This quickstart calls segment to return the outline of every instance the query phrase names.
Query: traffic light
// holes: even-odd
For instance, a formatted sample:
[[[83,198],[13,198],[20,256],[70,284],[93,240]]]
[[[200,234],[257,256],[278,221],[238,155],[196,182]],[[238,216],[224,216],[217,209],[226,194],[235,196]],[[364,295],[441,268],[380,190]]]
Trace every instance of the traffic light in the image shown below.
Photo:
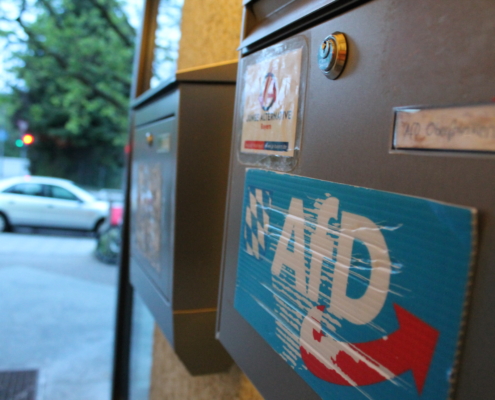
[[[27,133],[22,136],[22,141],[23,145],[29,146],[30,145],[34,142],[34,136],[32,134],[28,133]]]

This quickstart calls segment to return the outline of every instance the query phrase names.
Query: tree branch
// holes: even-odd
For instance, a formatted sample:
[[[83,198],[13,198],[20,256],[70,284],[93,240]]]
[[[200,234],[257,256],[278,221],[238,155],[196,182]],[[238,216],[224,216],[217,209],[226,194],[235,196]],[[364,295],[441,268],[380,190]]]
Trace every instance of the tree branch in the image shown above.
[[[132,36],[135,37],[136,35],[136,31],[134,27],[130,24],[128,19],[127,17],[123,19],[123,20],[125,24],[130,31]],[[116,3],[115,8],[116,8],[123,14],[121,15],[126,15],[126,14],[122,9],[120,6],[120,3]]]
[[[113,20],[105,7],[96,0],[89,0],[98,10],[103,18],[107,21],[109,25],[116,33],[121,39],[126,46],[130,48],[134,45],[133,44],[129,37],[117,26]]]
[[[92,84],[91,80],[86,77],[80,73],[69,73],[68,75],[78,80],[83,83],[93,91],[93,93],[106,100],[113,105],[118,109],[123,112],[127,112],[127,109],[114,98],[107,93],[101,90]]]
[[[50,15],[55,21],[56,26],[60,29],[62,29],[61,19],[59,14],[56,13],[52,6],[48,1],[44,0],[40,0],[40,1],[45,7]]]
[[[38,49],[42,50],[45,54],[50,56],[55,59],[59,66],[63,69],[67,76],[71,77],[79,81],[85,85],[96,95],[104,99],[115,106],[118,109],[123,112],[127,112],[127,109],[113,97],[107,93],[94,86],[91,80],[80,73],[70,72],[68,69],[69,66],[66,60],[60,55],[56,53],[51,51],[43,44],[35,39],[35,35],[22,21],[20,15],[17,19],[17,21],[31,40],[31,43],[35,45]]]

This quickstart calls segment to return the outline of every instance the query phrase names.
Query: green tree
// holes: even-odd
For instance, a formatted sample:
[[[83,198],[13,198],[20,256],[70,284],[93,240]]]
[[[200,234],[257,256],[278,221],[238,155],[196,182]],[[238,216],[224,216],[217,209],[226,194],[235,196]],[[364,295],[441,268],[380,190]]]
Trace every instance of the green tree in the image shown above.
[[[0,0],[0,4],[10,3],[10,8],[1,17],[4,22],[3,36],[9,39],[13,50],[12,56],[16,63],[10,69],[16,78],[10,83],[11,91],[5,95],[12,121],[24,120],[29,122],[29,130],[37,139],[28,152],[33,174],[67,177],[85,185],[104,186],[115,186],[118,182],[123,161],[123,147],[126,141],[128,100],[130,89],[135,31],[128,21],[119,0],[18,0],[16,14],[12,16],[12,0]]]

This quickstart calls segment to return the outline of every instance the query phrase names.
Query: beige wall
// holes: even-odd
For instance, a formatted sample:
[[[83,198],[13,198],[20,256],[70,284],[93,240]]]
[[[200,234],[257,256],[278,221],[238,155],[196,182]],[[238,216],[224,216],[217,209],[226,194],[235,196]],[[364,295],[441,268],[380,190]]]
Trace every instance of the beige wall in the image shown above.
[[[238,59],[238,54],[236,49],[239,45],[241,26],[242,0],[185,0],[181,28],[181,37],[179,49],[178,70],[185,69],[231,60]]]
[[[241,27],[242,0],[185,0],[181,27],[182,33],[179,52],[178,69],[180,70],[237,59],[238,55],[236,50],[238,46]],[[159,329],[155,325],[153,356],[152,379],[151,385],[150,400],[264,400],[239,368],[235,365],[226,373],[194,377],[190,376]]]

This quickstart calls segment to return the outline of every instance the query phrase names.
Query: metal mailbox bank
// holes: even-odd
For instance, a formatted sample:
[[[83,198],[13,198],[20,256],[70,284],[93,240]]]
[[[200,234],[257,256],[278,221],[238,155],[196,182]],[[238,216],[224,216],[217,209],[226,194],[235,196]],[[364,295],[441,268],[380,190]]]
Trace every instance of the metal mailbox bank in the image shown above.
[[[214,336],[225,202],[235,85],[236,62],[176,74],[174,78],[147,92],[136,100],[133,106],[135,127],[133,146],[131,201],[131,251],[130,274],[131,282],[152,313],[157,323],[183,363],[192,375],[224,371],[233,362]]]
[[[490,399],[495,391],[495,345],[495,290],[495,186],[492,182],[495,164],[495,47],[491,44],[495,33],[495,6],[489,0],[455,1],[308,1],[261,0],[244,2],[244,23],[237,86],[225,232],[220,305],[216,336],[267,400],[289,399],[457,400]]]

